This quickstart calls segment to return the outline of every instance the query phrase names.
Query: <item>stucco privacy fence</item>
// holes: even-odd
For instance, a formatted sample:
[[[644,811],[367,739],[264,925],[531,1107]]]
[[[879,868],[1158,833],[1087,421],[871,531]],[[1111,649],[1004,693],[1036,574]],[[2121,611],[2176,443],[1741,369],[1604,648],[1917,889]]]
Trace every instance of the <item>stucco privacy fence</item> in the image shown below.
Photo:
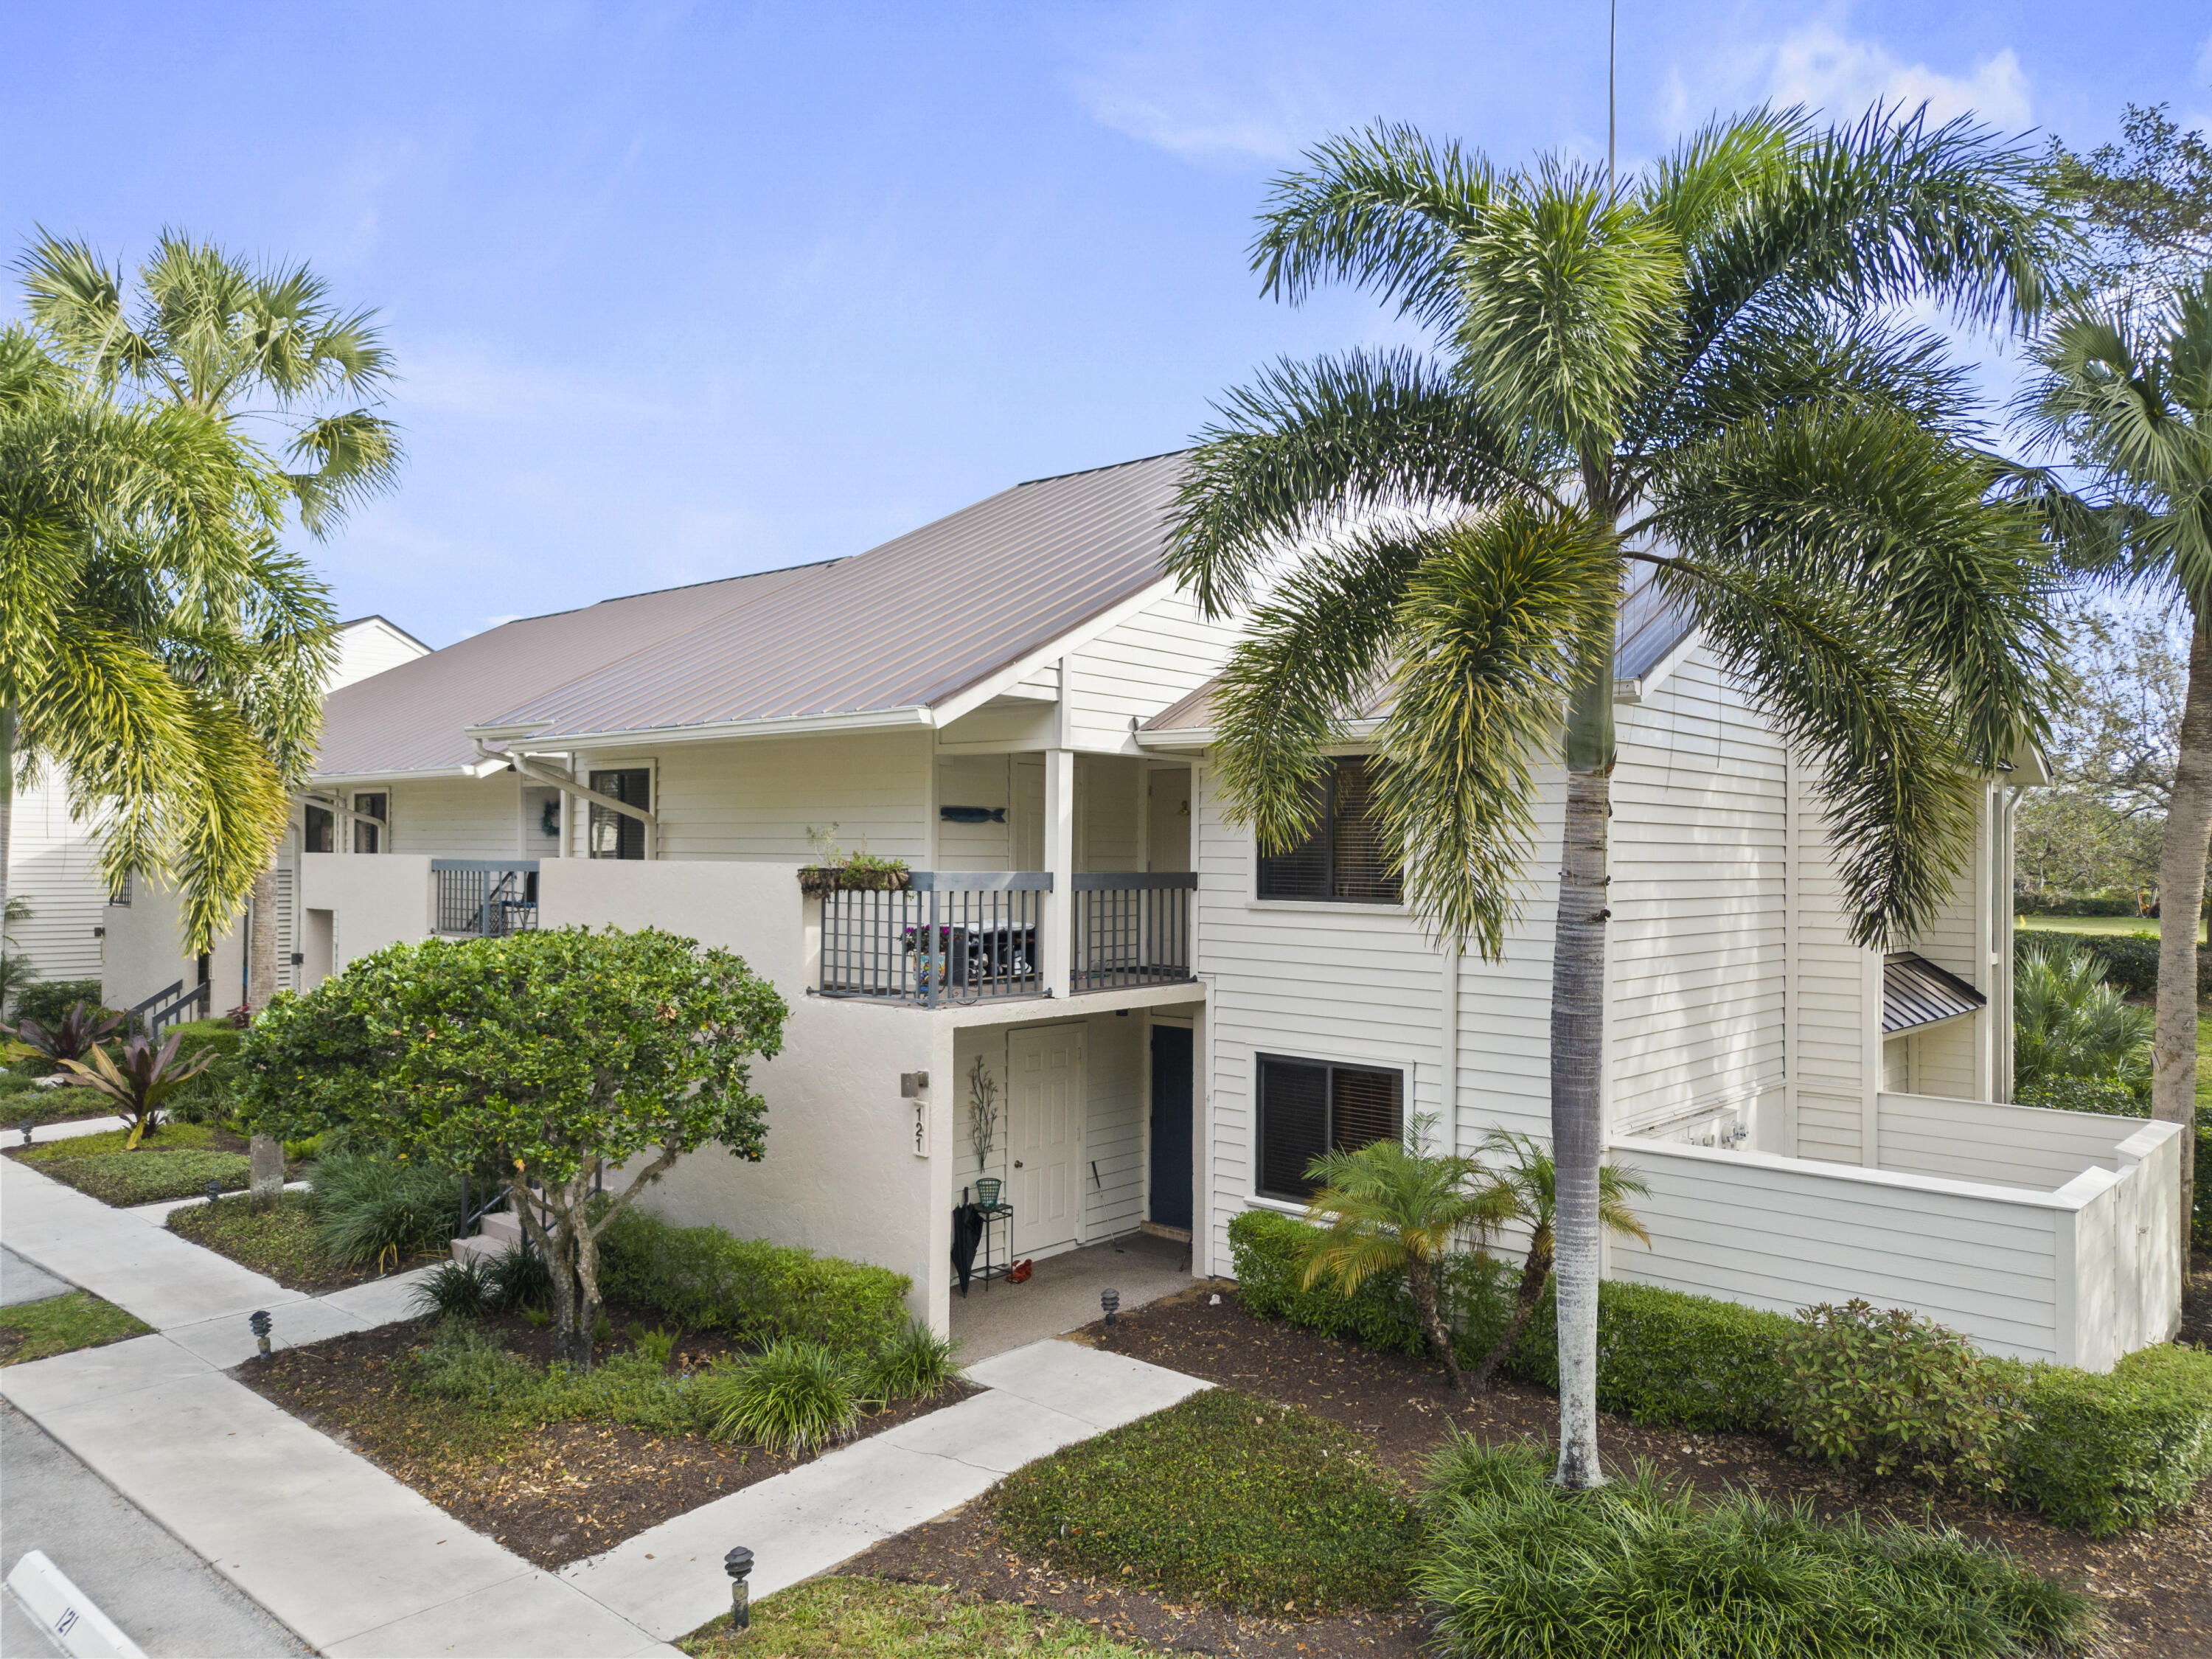
[[[2170,1339],[2175,1328],[2182,1273],[2177,1210],[2181,1128],[2172,1123],[1887,1092],[1876,1097],[1879,1162],[1870,1168],[1626,1136],[1613,1141],[1615,1157],[1635,1166],[1651,1188],[1638,1206],[1653,1245],[1615,1244],[1608,1269],[1613,1276],[1782,1311],[1853,1298],[1917,1310],[1996,1352],[2105,1372],[2129,1352]]]

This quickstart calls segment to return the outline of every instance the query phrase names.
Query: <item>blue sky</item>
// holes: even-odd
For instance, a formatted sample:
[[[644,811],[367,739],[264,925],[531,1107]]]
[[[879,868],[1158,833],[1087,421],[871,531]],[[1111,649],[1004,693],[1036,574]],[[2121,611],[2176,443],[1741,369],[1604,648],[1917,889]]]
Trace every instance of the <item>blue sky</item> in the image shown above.
[[[437,645],[492,623],[620,593],[859,550],[1013,482],[1178,447],[1206,418],[1209,399],[1266,360],[1389,337],[1392,325],[1355,295],[1290,309],[1260,299],[1243,255],[1264,182],[1318,137],[1379,117],[1411,122],[1517,160],[1544,149],[1604,154],[1604,3],[1079,3],[768,6],[405,5],[371,6],[74,5],[18,9],[10,21],[14,76],[0,222],[18,245],[38,223],[132,259],[166,222],[242,251],[311,261],[348,302],[380,309],[404,377],[387,404],[411,449],[403,487],[313,551],[347,616],[379,611]],[[1624,0],[1619,113],[1624,163],[1653,155],[1705,116],[1775,98],[1855,115],[1876,96],[1905,97],[2087,146],[2113,133],[2124,102],[2170,102],[2187,125],[2212,125],[2212,21],[2199,0],[1746,5]]]

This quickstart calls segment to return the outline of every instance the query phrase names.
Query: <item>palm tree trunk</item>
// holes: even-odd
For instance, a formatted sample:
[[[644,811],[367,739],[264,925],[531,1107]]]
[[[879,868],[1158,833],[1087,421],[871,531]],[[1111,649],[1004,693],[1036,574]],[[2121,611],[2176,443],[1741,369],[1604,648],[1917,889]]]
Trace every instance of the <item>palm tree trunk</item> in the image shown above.
[[[12,829],[13,777],[14,774],[13,745],[15,720],[13,702],[0,703],[0,915],[4,915],[9,894],[9,860]]]
[[[1606,673],[1577,692],[1569,715],[1567,793],[1555,940],[1551,1018],[1552,1139],[1556,1175],[1554,1237],[1560,1424],[1557,1484],[1576,1491],[1603,1485],[1596,1425],[1597,1304],[1601,1263],[1599,1169],[1603,1149],[1602,1039],[1605,1012],[1607,819],[1613,750],[1610,664]]]
[[[276,880],[273,864],[257,875],[251,890],[246,948],[246,1002],[256,1013],[266,1006],[276,990],[277,971]]]
[[[2192,1218],[2197,1073],[2197,931],[2204,895],[2208,847],[2212,845],[2212,647],[2208,647],[2205,617],[2197,616],[2192,630],[2189,677],[2160,866],[2160,948],[2154,1054],[2154,1117],[2182,1125],[2180,1212],[2181,1248],[2187,1260]]]
[[[1426,1336],[1446,1369],[1449,1385],[1455,1393],[1462,1389],[1464,1383],[1449,1333],[1442,1319],[1436,1285],[1428,1263],[1416,1255],[1407,1258],[1407,1281]]]
[[[1515,1310],[1502,1336],[1474,1376],[1472,1388],[1477,1393],[1486,1392],[1492,1385],[1494,1376],[1527,1328],[1540,1302],[1543,1285],[1552,1271],[1552,1253],[1548,1248],[1540,1248],[1532,1242],[1516,1293]]]

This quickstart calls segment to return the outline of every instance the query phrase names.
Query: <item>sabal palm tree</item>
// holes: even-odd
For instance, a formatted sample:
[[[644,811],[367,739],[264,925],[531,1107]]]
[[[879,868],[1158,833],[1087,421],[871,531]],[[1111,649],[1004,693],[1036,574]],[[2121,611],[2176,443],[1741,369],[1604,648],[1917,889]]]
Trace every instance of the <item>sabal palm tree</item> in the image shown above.
[[[284,462],[270,466],[311,533],[321,538],[358,502],[392,486],[402,456],[397,428],[370,405],[392,379],[391,358],[370,312],[342,310],[331,302],[325,282],[304,265],[256,267],[213,245],[166,229],[139,271],[136,301],[128,295],[123,274],[83,243],[42,234],[20,262],[28,313],[56,354],[100,386],[138,399],[206,412],[246,444],[265,429],[282,439]],[[323,679],[288,681],[290,705],[269,710],[263,737],[286,787],[295,789],[308,769]],[[253,886],[247,949],[249,1001],[258,1006],[275,990],[276,936],[274,870],[265,863]]]
[[[1553,1268],[1555,1251],[1556,1167],[1549,1151],[1526,1133],[1498,1130],[1486,1137],[1481,1155],[1491,1161],[1486,1179],[1475,1194],[1485,1225],[1496,1229],[1517,1224],[1527,1230],[1530,1239],[1515,1295],[1514,1310],[1498,1341],[1480,1365],[1473,1382],[1475,1391],[1486,1390],[1534,1314]],[[1603,1231],[1650,1245],[1650,1235],[1628,1203],[1630,1198],[1648,1196],[1649,1188],[1635,1172],[1608,1163],[1600,1165],[1598,1215]]]
[[[289,799],[276,755],[305,749],[330,648],[331,614],[320,584],[276,544],[283,495],[261,458],[204,410],[117,402],[83,385],[20,326],[0,330],[0,901],[15,780],[50,766],[100,840],[103,878],[112,890],[135,874],[173,882],[180,892],[185,948],[204,950],[235,913],[287,822]]]
[[[2087,951],[2039,949],[2024,952],[2013,980],[2014,1089],[2055,1079],[2109,1079],[2139,1090],[2148,1074],[2155,1016],[2129,1001],[2104,979],[2102,963]]]
[[[1856,939],[1870,946],[1910,931],[1941,904],[1972,845],[1976,775],[2040,728],[2033,707],[2052,654],[2033,540],[1986,495],[1992,467],[1954,441],[1972,410],[1935,340],[1897,319],[1915,301],[1992,323],[2033,307],[2054,236],[2025,157],[1972,127],[1877,111],[1847,130],[1817,131],[1800,113],[1763,112],[1707,128],[1624,185],[1561,161],[1516,173],[1399,126],[1332,140],[1273,186],[1253,256],[1267,291],[1295,302],[1331,279],[1362,285],[1430,331],[1435,350],[1362,351],[1272,370],[1228,398],[1189,464],[1174,522],[1170,565],[1215,615],[1261,596],[1218,694],[1218,775],[1231,806],[1270,851],[1296,843],[1315,821],[1314,785],[1349,712],[1388,692],[1377,803],[1408,898],[1447,947],[1499,956],[1531,853],[1533,805],[1553,765],[1566,774],[1551,1008],[1552,1142],[1559,1164],[1557,1288],[1561,1350],[1561,1482],[1596,1485],[1595,1376],[1608,779],[1613,759],[1612,651],[1626,574],[1654,580],[1816,772]]]
[[[2088,474],[2077,488],[2051,471],[2022,473],[2045,511],[2051,535],[2072,568],[2093,579],[2180,601],[2191,622],[2188,680],[2164,836],[2160,876],[2160,941],[2152,1088],[2154,1116],[2184,1125],[2180,1212],[2185,1249],[2193,1194],[2194,1137],[2185,1131],[2196,1111],[2197,921],[2203,904],[2208,847],[2212,847],[2212,271],[2150,295],[2144,301],[2076,295],[2056,313],[2034,351],[2044,374],[2021,397],[2027,424],[2039,438],[2067,449]]]
[[[1380,1140],[1352,1151],[1332,1150],[1311,1160],[1306,1173],[1317,1188],[1309,1200],[1308,1219],[1327,1224],[1304,1265],[1304,1283],[1309,1286],[1327,1277],[1349,1294],[1377,1273],[1402,1273],[1431,1349],[1441,1359],[1453,1390],[1462,1388],[1462,1374],[1441,1304],[1439,1268],[1449,1255],[1465,1248],[1484,1223],[1474,1186],[1483,1171],[1472,1158],[1426,1153],[1417,1142],[1424,1126],[1416,1122],[1407,1141]]]

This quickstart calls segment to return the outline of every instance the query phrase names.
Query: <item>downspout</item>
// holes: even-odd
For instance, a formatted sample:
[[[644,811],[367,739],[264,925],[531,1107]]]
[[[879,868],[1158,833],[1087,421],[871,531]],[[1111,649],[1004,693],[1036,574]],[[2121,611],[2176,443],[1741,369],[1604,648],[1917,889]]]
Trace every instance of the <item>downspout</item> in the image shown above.
[[[2015,1038],[2013,1009],[2014,963],[2012,879],[2015,854],[2016,812],[2026,789],[2014,786],[2002,788],[1991,885],[1996,903],[1992,920],[1990,993],[1996,1034],[1992,1098],[2008,1104],[2013,1099]]]

